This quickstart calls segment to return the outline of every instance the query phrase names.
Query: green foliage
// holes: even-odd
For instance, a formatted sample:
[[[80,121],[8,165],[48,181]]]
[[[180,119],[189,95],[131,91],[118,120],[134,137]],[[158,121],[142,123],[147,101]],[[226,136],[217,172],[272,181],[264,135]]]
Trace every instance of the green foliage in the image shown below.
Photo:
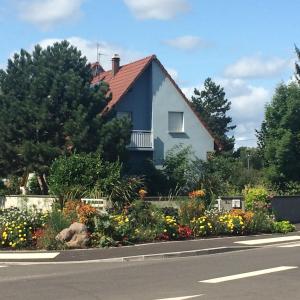
[[[292,83],[288,85],[282,84],[278,86],[272,101],[266,108],[265,117],[261,130],[258,134],[259,143],[266,167],[266,176],[271,183],[279,186],[291,181],[300,181],[300,175],[299,171],[300,167],[300,125],[299,121],[300,115],[300,86],[296,83]]]
[[[205,203],[202,199],[193,198],[188,200],[180,202],[179,214],[179,218],[180,224],[186,225],[190,225],[192,220],[199,217],[203,216],[205,209]]]
[[[131,123],[126,119],[116,119],[113,111],[103,116],[99,114],[110,100],[106,96],[109,87],[104,83],[98,84],[91,87],[92,71],[85,58],[78,49],[72,46],[65,40],[43,49],[38,44],[31,54],[23,50],[8,61],[7,69],[0,74],[0,87],[1,91],[0,100],[0,175],[15,174],[19,176],[29,172],[35,172],[44,182],[44,192],[46,192],[46,183],[42,175],[48,173],[50,165],[58,156],[73,153],[102,151],[103,159],[114,160],[126,153],[126,146],[130,140]]]
[[[163,171],[168,181],[168,184],[172,191],[178,190],[180,194],[186,194],[190,191],[196,189],[199,179],[201,175],[200,162],[195,156],[190,146],[179,145],[174,147],[168,151],[164,162]]]
[[[251,210],[253,211],[260,210],[267,207],[268,206],[270,202],[269,193],[267,189],[263,187],[256,187],[252,188],[246,188],[244,191],[245,206],[247,210]]]
[[[28,191],[30,194],[37,195],[41,195],[42,191],[41,192],[40,186],[38,182],[37,176],[35,175],[31,178],[30,179],[28,183]]]
[[[231,102],[227,99],[223,88],[219,85],[213,82],[211,78],[207,78],[204,83],[204,89],[200,91],[196,89],[194,91],[194,96],[192,96],[192,102],[195,109],[201,116],[205,122],[212,131],[223,146],[223,150],[228,151],[233,149],[234,145],[234,137],[228,138],[227,133],[231,130],[237,126],[230,125],[232,118],[227,115],[228,111],[229,111],[231,106]]]
[[[207,161],[201,163],[202,175],[199,184],[205,188],[206,192],[206,202],[209,203],[214,199],[215,199],[219,196],[226,195],[236,195],[240,194],[246,185],[256,185],[262,182],[262,170],[258,170],[251,167],[248,170],[246,162],[242,158],[237,155],[221,154],[213,154],[215,155],[210,155]]]
[[[287,234],[286,233],[295,231],[295,226],[288,221],[281,221],[279,222],[274,222],[273,226],[274,228],[274,232],[281,233]]]
[[[102,159],[99,153],[92,154],[74,154],[70,156],[64,156],[60,157],[54,161],[50,169],[49,184],[51,192],[63,200],[68,197],[73,197],[74,199],[78,199],[90,192],[96,189],[107,195],[109,195],[115,187],[120,182],[121,176],[121,164],[118,162],[109,162]]]
[[[143,187],[144,183],[143,178],[139,177],[135,177],[131,176],[133,177],[124,177],[120,179],[113,183],[112,182],[109,198],[112,202],[115,208],[120,209],[122,209],[138,198],[138,193],[139,189]]]
[[[256,233],[270,233],[274,231],[274,221],[273,217],[268,214],[264,211],[256,211],[253,216],[253,219],[251,220],[248,232],[253,234]]]
[[[43,249],[52,250],[59,249],[63,249],[65,248],[64,244],[59,241],[58,242],[55,238],[59,232],[60,232],[64,229],[69,227],[72,223],[72,221],[71,217],[65,215],[62,210],[55,208],[53,208],[49,213],[45,222],[46,224],[44,229],[37,238],[37,247]]]
[[[298,82],[299,84],[300,82],[300,68],[299,63],[298,64],[297,62],[295,65],[295,76]],[[299,61],[300,61],[300,51],[298,47],[296,46],[295,45],[295,50],[298,60],[298,63]]]
[[[286,195],[291,196],[300,195],[300,182],[295,182],[291,181],[280,185],[280,186],[273,185],[272,187],[274,192],[278,195]]]
[[[147,159],[139,163],[132,166],[128,165],[125,167],[127,168],[126,173],[130,175],[141,177],[144,179],[144,184],[149,196],[167,195],[172,189],[165,173],[161,170],[156,168],[153,163],[153,160]]]
[[[19,177],[17,176],[11,175],[13,176],[8,176],[8,177],[5,183],[4,188],[2,185],[3,190],[3,194],[8,195],[17,195],[21,193],[20,188],[21,181]]]

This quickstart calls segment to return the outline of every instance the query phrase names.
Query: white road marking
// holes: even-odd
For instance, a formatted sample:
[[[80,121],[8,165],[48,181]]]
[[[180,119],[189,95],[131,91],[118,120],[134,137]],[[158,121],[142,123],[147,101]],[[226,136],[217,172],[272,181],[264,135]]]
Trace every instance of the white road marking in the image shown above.
[[[179,297],[171,298],[155,299],[158,300],[182,300],[194,298],[199,297],[204,295],[202,294],[198,295],[188,296]]]
[[[287,248],[300,247],[300,242],[296,243],[288,244],[278,246],[278,247],[283,248]]]
[[[9,260],[32,259],[52,259],[59,255],[61,253],[57,252],[47,252],[45,253],[0,253],[0,259]]]
[[[8,266],[6,265],[0,265],[0,268],[6,268]]]
[[[249,245],[254,245],[267,244],[281,242],[293,241],[300,240],[300,236],[288,236],[284,237],[270,238],[264,239],[248,240],[244,241],[240,241],[234,242],[238,244]]]
[[[233,275],[222,277],[212,279],[201,281],[198,282],[205,283],[218,283],[235,280],[245,278],[258,276],[271,273],[289,270],[299,268],[296,266],[280,266],[282,267],[278,267],[261,270],[250,272]]]

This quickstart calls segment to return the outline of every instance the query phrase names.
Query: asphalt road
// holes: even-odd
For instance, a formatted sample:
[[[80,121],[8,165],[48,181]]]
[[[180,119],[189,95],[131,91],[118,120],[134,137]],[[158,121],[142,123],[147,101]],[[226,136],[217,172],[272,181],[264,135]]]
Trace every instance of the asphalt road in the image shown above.
[[[4,266],[0,267],[0,286],[1,294],[0,299],[25,300],[41,299],[46,300],[70,299],[135,300],[175,299],[178,297],[201,295],[193,298],[178,298],[179,299],[244,299],[268,299],[277,300],[300,299],[300,257],[299,253],[300,247],[278,247],[278,245],[273,245],[266,247],[242,251],[194,257],[162,260],[151,260],[139,262],[85,263],[17,266],[13,265]],[[221,282],[200,282],[212,279],[218,281],[221,276]],[[232,275],[238,275],[235,277],[226,277]]]

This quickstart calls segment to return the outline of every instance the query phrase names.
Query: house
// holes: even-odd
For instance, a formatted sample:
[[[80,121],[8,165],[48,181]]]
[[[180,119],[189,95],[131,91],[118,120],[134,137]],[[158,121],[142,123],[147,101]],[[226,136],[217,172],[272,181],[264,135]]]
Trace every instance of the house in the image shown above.
[[[115,55],[112,59],[112,70],[108,71],[104,71],[100,65],[93,65],[94,76],[92,84],[96,84],[101,81],[105,81],[109,84],[112,94],[112,98],[105,110],[108,111],[113,108],[117,111],[117,117],[128,116],[132,121],[133,125],[133,129],[131,137],[131,142],[128,146],[131,152],[131,157],[135,160],[142,160],[146,158],[151,158],[156,166],[162,165],[165,157],[168,150],[179,144],[190,145],[198,158],[205,160],[208,152],[214,151],[215,140],[209,129],[198,114],[191,107],[189,101],[158,59],[155,55],[121,66],[119,56]]]

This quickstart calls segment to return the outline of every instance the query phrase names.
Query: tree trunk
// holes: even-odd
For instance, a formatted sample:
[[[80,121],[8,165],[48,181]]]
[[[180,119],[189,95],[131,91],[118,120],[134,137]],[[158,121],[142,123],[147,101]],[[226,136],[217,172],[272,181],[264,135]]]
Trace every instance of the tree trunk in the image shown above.
[[[46,178],[45,174],[39,174],[37,177],[38,182],[40,187],[40,189],[42,193],[42,195],[47,195],[48,193],[48,186],[46,180]]]

